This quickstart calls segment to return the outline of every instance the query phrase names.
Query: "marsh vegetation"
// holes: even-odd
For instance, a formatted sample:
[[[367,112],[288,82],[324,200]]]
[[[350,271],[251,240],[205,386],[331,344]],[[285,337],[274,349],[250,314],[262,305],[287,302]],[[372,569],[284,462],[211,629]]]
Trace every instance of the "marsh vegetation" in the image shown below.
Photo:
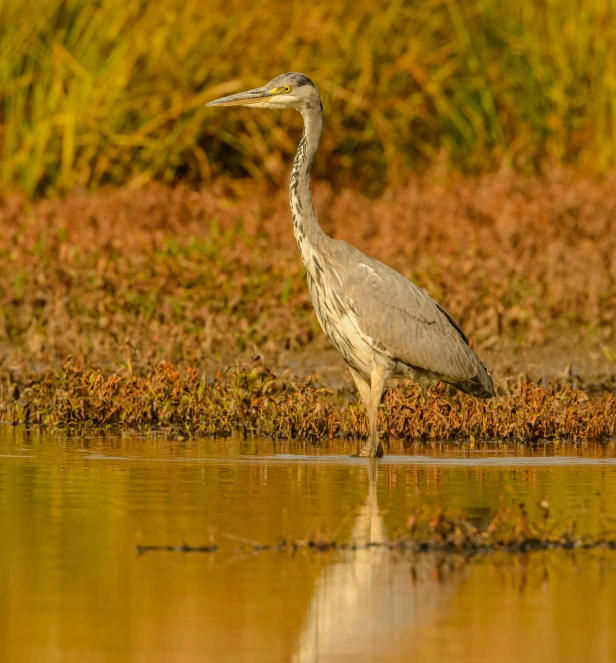
[[[5,618],[0,623],[0,656],[18,662],[58,656],[82,663],[85,651],[95,656],[227,661],[403,660],[472,660],[613,661],[616,409],[616,40],[614,3],[469,0],[300,2],[193,0],[49,0],[32,4],[0,2],[0,532],[0,580]],[[459,322],[496,379],[497,397],[483,403],[441,386],[424,393],[409,384],[392,384],[378,412],[387,455],[374,475],[362,459],[350,459],[368,430],[347,369],[318,327],[290,226],[286,180],[301,121],[291,113],[209,112],[202,104],[292,70],[305,71],[320,88],[327,121],[314,171],[314,202],[325,231],[391,266],[428,291]]]

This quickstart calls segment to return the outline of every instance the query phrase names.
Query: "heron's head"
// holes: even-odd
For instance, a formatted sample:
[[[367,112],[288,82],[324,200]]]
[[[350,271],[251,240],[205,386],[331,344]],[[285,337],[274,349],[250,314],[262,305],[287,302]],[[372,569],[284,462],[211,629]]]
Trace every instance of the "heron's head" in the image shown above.
[[[207,106],[251,106],[261,108],[293,108],[299,111],[322,109],[321,102],[317,88],[308,77],[303,74],[294,72],[279,75],[264,86],[218,99],[208,103]]]

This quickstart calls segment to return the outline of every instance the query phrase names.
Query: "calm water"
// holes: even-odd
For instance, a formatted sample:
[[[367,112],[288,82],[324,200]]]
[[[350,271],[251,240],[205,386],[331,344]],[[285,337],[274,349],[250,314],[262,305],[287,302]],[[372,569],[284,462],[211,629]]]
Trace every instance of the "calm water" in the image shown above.
[[[597,514],[602,507],[616,529],[616,448],[609,446],[519,448],[505,445],[487,450],[450,446],[418,447],[380,461],[376,483],[371,483],[366,460],[348,458],[346,446],[329,445],[327,452],[264,441],[214,440],[180,443],[162,439],[76,439],[0,427],[0,662],[172,661],[367,661],[570,662],[616,661],[616,553],[607,551],[481,557],[470,562],[424,554],[413,558],[374,548],[353,553],[251,554],[234,536],[271,544],[283,533],[300,539],[321,528],[341,540],[383,540],[404,525],[411,510],[426,502],[465,509],[470,516],[487,517],[498,505],[500,495],[528,503],[531,514],[537,514],[536,503],[547,496],[557,517],[576,515],[579,530],[591,532],[601,527]],[[207,544],[215,539],[221,549],[215,554],[157,552],[138,556],[137,544]]]

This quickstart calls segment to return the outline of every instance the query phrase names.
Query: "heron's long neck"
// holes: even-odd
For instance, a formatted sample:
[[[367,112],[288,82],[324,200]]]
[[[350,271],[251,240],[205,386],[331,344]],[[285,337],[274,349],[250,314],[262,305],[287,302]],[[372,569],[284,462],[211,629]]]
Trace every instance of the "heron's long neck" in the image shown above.
[[[322,238],[324,234],[318,222],[317,216],[313,206],[310,188],[310,171],[315,154],[317,150],[322,128],[322,113],[320,109],[309,109],[302,112],[304,120],[304,131],[294,160],[290,178],[290,200],[294,235],[299,247],[304,263],[308,260],[311,247]]]

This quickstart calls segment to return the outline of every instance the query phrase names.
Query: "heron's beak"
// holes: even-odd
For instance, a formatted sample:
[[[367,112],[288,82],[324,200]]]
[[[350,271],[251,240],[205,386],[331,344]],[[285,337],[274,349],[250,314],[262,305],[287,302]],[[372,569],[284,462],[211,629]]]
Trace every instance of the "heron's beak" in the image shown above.
[[[248,105],[266,102],[272,97],[276,90],[267,90],[263,87],[261,87],[240,93],[224,97],[207,103],[206,106],[225,106]]]

